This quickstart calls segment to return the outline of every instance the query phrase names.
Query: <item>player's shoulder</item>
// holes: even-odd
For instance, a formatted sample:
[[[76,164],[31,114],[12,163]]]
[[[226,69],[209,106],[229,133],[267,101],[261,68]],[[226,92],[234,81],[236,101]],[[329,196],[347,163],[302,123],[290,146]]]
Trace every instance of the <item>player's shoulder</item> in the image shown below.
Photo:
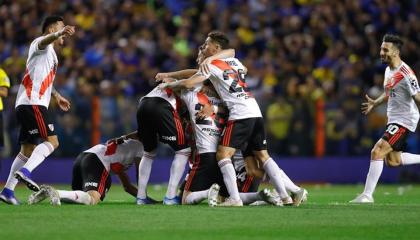
[[[40,36],[36,38],[31,42],[30,46],[33,46],[39,43],[39,41],[40,41],[46,36]]]
[[[411,77],[415,76],[415,73],[414,72],[409,65],[404,62],[403,61],[399,70],[400,73],[404,76]]]
[[[233,58],[216,59],[211,62],[211,64],[222,70],[224,70],[234,68],[243,67],[243,65],[239,60],[239,59],[232,57]]]

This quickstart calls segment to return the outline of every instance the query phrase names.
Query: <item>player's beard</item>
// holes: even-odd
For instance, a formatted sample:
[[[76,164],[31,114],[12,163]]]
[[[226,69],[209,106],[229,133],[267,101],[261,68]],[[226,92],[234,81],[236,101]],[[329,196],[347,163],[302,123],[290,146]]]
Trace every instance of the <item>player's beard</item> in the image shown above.
[[[382,63],[385,64],[389,64],[390,62],[390,58],[387,56],[382,57],[380,58]]]

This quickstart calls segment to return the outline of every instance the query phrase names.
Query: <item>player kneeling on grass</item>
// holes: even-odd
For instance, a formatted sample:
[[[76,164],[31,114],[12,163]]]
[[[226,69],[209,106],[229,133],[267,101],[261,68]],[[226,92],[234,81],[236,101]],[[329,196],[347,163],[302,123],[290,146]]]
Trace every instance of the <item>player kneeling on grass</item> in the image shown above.
[[[73,166],[72,191],[60,190],[55,190],[52,186],[42,185],[40,191],[33,193],[28,200],[28,204],[36,204],[49,197],[52,205],[60,205],[61,201],[65,202],[89,205],[96,205],[105,198],[105,194],[109,189],[111,185],[111,178],[109,174],[112,172],[118,176],[126,192],[135,197],[137,194],[137,187],[132,185],[126,171],[135,162],[137,167],[139,162],[143,154],[143,144],[137,140],[137,133],[135,132],[130,134],[108,142],[107,144],[99,144],[79,154],[75,161]]]

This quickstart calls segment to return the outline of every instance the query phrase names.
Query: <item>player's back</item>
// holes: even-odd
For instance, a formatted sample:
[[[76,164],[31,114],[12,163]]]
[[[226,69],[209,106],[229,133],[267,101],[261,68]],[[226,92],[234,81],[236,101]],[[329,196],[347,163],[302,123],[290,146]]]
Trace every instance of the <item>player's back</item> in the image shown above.
[[[177,102],[176,98],[171,89],[166,89],[164,90],[162,89],[158,86],[157,86],[146,95],[141,99],[146,98],[156,97],[161,98],[165,100],[176,110],[177,108]]]
[[[143,154],[143,145],[139,140],[128,139],[121,144],[111,143],[107,145],[101,144],[96,145],[93,147],[83,152],[92,153],[98,156],[98,157],[104,165],[108,172],[111,168],[115,172],[116,169],[120,170],[124,170],[130,167],[134,162],[135,158],[141,158]]]
[[[229,120],[233,120],[251,118],[262,117],[260,109],[255,99],[250,92],[245,81],[246,69],[238,59],[234,58],[227,58],[223,59],[219,59],[212,61],[209,65],[210,72],[209,77],[216,90],[227,106],[229,110]]]
[[[388,98],[387,114],[388,118],[388,123],[398,123],[413,132],[415,131],[419,118],[419,110],[413,98],[414,95],[420,92],[418,81],[414,73],[406,63],[402,62],[400,66],[395,69],[390,69],[388,66],[385,72],[384,88]]]
[[[55,76],[57,68],[58,60],[52,44],[50,44],[43,49],[39,49],[39,43],[45,37],[43,36],[37,38],[31,43],[28,54],[25,74],[19,89],[16,101],[16,107],[20,105],[41,105],[48,108],[51,96],[52,86]]]

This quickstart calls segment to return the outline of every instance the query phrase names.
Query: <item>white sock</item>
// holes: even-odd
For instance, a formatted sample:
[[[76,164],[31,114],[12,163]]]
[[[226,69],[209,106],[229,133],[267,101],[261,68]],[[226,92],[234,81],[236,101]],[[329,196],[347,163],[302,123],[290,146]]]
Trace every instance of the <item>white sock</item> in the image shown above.
[[[287,175],[281,168],[280,170],[281,176],[285,186],[286,190],[291,192],[294,193],[295,193],[301,189],[299,186],[295,185]]]
[[[27,162],[23,167],[27,169],[31,172],[44,161],[46,157],[47,157],[54,151],[54,147],[53,146],[50,142],[46,141],[36,146],[32,153]]]
[[[4,188],[7,188],[13,191],[14,191],[15,188],[18,182],[18,180],[14,177],[14,173],[18,170],[27,162],[28,158],[25,156],[20,152],[19,153],[15,158],[12,164],[8,178]]]
[[[420,155],[416,154],[413,154],[404,152],[402,153],[401,154],[401,159],[402,165],[420,164]]]
[[[175,197],[176,195],[178,186],[181,179],[185,170],[185,167],[187,163],[191,153],[191,148],[186,148],[188,149],[183,149],[175,152],[175,156],[171,166],[170,172],[170,176],[167,190],[166,195],[167,198],[171,199]]]
[[[231,199],[235,200],[239,200],[240,198],[237,184],[236,179],[236,174],[235,170],[231,161],[231,159],[227,158],[226,158],[219,161],[218,160],[218,165],[222,173],[224,181],[225,184]]]
[[[374,192],[378,181],[381,175],[383,168],[383,164],[384,164],[383,160],[371,160],[370,163],[369,171],[367,175],[365,186],[363,193],[364,194],[369,196],[372,197],[373,193]]]
[[[204,190],[202,191],[190,192],[190,193],[185,199],[186,204],[197,204],[201,202],[206,199],[207,199],[208,193],[209,190]]]
[[[138,189],[137,198],[145,199],[147,196],[147,186],[152,168],[153,160],[156,156],[156,151],[151,151],[153,152],[144,152],[144,153],[140,162],[138,172]]]
[[[274,186],[276,190],[279,194],[282,199],[289,197],[289,196],[286,190],[285,185],[282,179],[282,175],[280,171],[281,170],[272,158],[270,158],[264,163],[263,167],[270,179],[270,181]]]
[[[61,200],[62,200],[65,202],[77,203],[81,204],[90,205],[91,203],[91,197],[87,192],[79,191],[73,191],[57,190]]]
[[[239,193],[240,199],[242,200],[243,204],[247,204],[246,205],[253,203],[253,202],[263,200],[257,192],[251,192],[249,193]]]

